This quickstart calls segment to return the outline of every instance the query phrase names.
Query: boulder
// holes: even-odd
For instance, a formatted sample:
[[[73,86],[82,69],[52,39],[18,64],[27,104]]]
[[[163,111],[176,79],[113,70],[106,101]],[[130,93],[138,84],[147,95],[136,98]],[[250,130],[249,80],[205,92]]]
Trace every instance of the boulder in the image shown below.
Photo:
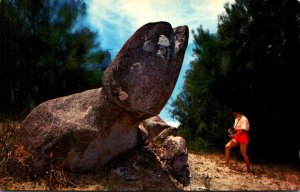
[[[178,129],[174,127],[171,127],[171,126],[167,128],[163,130],[163,131],[153,138],[153,142],[159,143],[163,143],[169,136],[176,136],[177,134]]]
[[[160,159],[161,159],[162,163],[166,170],[170,172],[173,176],[175,178],[181,183],[185,186],[189,184],[190,176],[189,168],[188,163],[188,153],[185,140],[182,137],[178,136],[169,136],[164,142],[162,146],[162,151]]]
[[[162,146],[163,148],[163,152],[161,156],[161,160],[162,158],[170,167],[172,171],[177,172],[181,171],[184,168],[188,166],[187,162],[188,158],[188,154],[186,144],[184,138],[183,138],[179,136],[169,136],[164,142]]]
[[[136,31],[127,41],[104,73],[103,82],[103,87],[47,101],[36,107],[24,120],[19,127],[22,137],[22,143],[25,148],[32,156],[32,165],[36,172],[44,171],[51,163],[57,162],[61,165],[71,170],[86,171],[103,164],[122,153],[136,146],[139,142],[147,137],[147,133],[138,128],[142,121],[158,114],[167,102],[175,86],[181,67],[188,41],[188,26],[182,26],[174,28],[167,22],[147,23]]]
[[[161,119],[161,117],[157,115],[157,116],[152,117],[143,121],[141,124],[142,127],[145,127],[149,134],[149,138],[147,139],[151,140],[158,135],[164,130],[168,128],[171,128],[171,126]]]
[[[145,127],[144,127],[142,123],[141,124],[140,123],[138,127],[139,129],[139,133],[138,137],[139,139],[138,143],[141,144],[145,144],[147,140],[149,137],[149,133]]]
[[[174,180],[181,184],[181,185],[186,186],[190,183],[190,174],[188,162],[188,152],[186,144],[185,139],[179,136],[175,136],[171,135],[164,140],[159,142],[151,142],[145,147],[154,154],[159,162],[160,162],[162,169],[170,175],[173,179]]]

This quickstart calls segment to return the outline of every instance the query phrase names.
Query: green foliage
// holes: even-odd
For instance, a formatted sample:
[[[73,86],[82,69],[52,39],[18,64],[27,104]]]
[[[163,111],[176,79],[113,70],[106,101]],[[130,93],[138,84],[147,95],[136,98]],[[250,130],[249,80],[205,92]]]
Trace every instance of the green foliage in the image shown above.
[[[223,114],[227,114],[225,105],[219,97],[218,93],[217,74],[217,68],[220,61],[217,55],[217,48],[218,44],[216,36],[212,35],[207,31],[204,31],[201,26],[197,31],[197,34],[193,31],[195,43],[194,54],[196,56],[195,60],[191,62],[191,67],[186,74],[186,79],[183,90],[172,104],[174,106],[173,115],[178,118],[182,125],[179,129],[179,134],[183,135],[187,140],[190,147],[195,150],[200,149],[207,151],[220,146],[223,145],[226,132],[225,121],[226,119]]]
[[[219,16],[218,31],[215,36],[210,34],[200,27],[194,35],[195,43],[194,55],[196,59],[191,62],[191,68],[187,73],[183,90],[173,103],[174,108],[173,115],[182,123],[181,132],[187,139],[189,143],[199,143],[199,145],[205,141],[210,145],[216,146],[222,149],[227,140],[226,130],[234,120],[230,112],[232,107],[239,105],[243,107],[243,113],[250,119],[250,136],[251,140],[250,153],[252,148],[254,153],[268,153],[279,159],[283,157],[296,159],[300,148],[298,140],[299,136],[298,125],[291,119],[297,119],[299,112],[289,113],[300,106],[300,95],[294,91],[300,84],[300,68],[299,64],[300,42],[299,38],[300,24],[300,6],[297,0],[274,1],[270,0],[236,0],[236,4],[225,4],[225,13]]]
[[[95,40],[97,35],[88,28],[78,25],[86,14],[86,6],[84,1],[58,1],[52,0],[42,1],[26,0],[28,1],[18,0],[15,1],[3,0],[0,3],[0,52],[1,56],[0,71],[0,84],[1,88],[0,97],[0,113],[10,116],[18,116],[26,113],[39,103],[52,98],[70,94],[92,88],[100,87],[103,71],[96,69],[91,70],[84,67],[88,64],[99,64],[104,57],[104,52],[99,50],[98,45]]]

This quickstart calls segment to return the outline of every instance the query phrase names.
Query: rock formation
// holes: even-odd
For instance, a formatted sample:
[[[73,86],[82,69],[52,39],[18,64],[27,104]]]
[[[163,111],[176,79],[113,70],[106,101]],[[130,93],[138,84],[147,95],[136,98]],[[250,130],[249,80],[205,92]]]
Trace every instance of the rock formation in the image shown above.
[[[184,138],[178,136],[174,137],[175,136],[169,136],[164,142],[162,146],[163,146],[161,155],[160,156],[160,162],[161,160],[164,168],[164,169],[171,173],[171,175],[175,178],[182,184],[185,186],[189,183],[189,179],[188,158],[188,153],[186,145]]]
[[[149,143],[145,148],[153,153],[156,157],[160,164],[162,169],[166,172],[179,183],[183,186],[187,186],[190,182],[190,174],[188,162],[188,152],[186,144],[185,139],[177,135],[177,128],[169,125],[165,122],[158,116],[155,116],[150,118],[143,121],[139,126],[147,130],[149,136],[148,139]]]
[[[129,38],[105,72],[103,80],[103,87],[47,101],[36,107],[24,120],[19,127],[22,135],[22,143],[27,151],[32,154],[32,164],[36,172],[44,171],[50,162],[56,162],[72,170],[88,170],[97,165],[102,165],[118,155],[136,146],[143,138],[138,138],[148,133],[140,134],[138,127],[142,121],[159,113],[166,103],[172,93],[180,71],[188,41],[188,26],[182,26],[174,28],[167,22],[159,22],[145,24]]]
[[[152,117],[143,121],[140,125],[140,127],[144,127],[148,132],[149,134],[148,139],[151,140],[161,133],[163,131],[168,128],[173,128],[165,122],[159,117],[161,116],[155,116],[153,117]]]

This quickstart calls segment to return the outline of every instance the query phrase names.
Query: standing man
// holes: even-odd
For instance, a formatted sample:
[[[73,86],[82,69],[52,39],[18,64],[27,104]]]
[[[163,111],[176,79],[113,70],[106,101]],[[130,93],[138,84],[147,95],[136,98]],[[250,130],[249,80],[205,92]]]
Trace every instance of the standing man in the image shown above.
[[[228,165],[229,164],[230,156],[230,149],[239,145],[240,145],[240,151],[244,161],[246,163],[248,172],[252,172],[252,169],[249,158],[247,154],[247,149],[249,141],[248,135],[247,131],[249,131],[249,122],[246,116],[242,115],[240,111],[238,110],[233,110],[233,115],[235,118],[233,126],[234,130],[228,136],[232,139],[225,145],[225,160],[224,164]],[[230,130],[227,131],[230,132]]]

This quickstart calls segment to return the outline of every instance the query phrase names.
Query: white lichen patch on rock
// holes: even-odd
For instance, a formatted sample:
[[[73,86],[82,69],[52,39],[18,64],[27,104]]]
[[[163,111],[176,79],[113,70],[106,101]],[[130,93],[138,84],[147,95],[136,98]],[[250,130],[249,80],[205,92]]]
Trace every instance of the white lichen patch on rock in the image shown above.
[[[158,43],[159,46],[160,44],[159,50],[158,48],[157,55],[158,55],[163,58],[167,51],[166,47],[170,46],[170,42],[168,38],[164,35],[160,35]]]
[[[151,41],[149,40],[145,42],[143,46],[143,50],[147,52],[152,52],[155,48],[155,44]]]
[[[157,53],[157,55],[158,55],[163,58],[164,58],[164,54],[166,53],[166,48],[162,46],[161,46]]]
[[[160,45],[166,47],[170,46],[170,42],[168,38],[164,35],[160,35],[158,43]]]
[[[179,47],[181,43],[179,41],[175,40],[175,54],[179,51]]]

